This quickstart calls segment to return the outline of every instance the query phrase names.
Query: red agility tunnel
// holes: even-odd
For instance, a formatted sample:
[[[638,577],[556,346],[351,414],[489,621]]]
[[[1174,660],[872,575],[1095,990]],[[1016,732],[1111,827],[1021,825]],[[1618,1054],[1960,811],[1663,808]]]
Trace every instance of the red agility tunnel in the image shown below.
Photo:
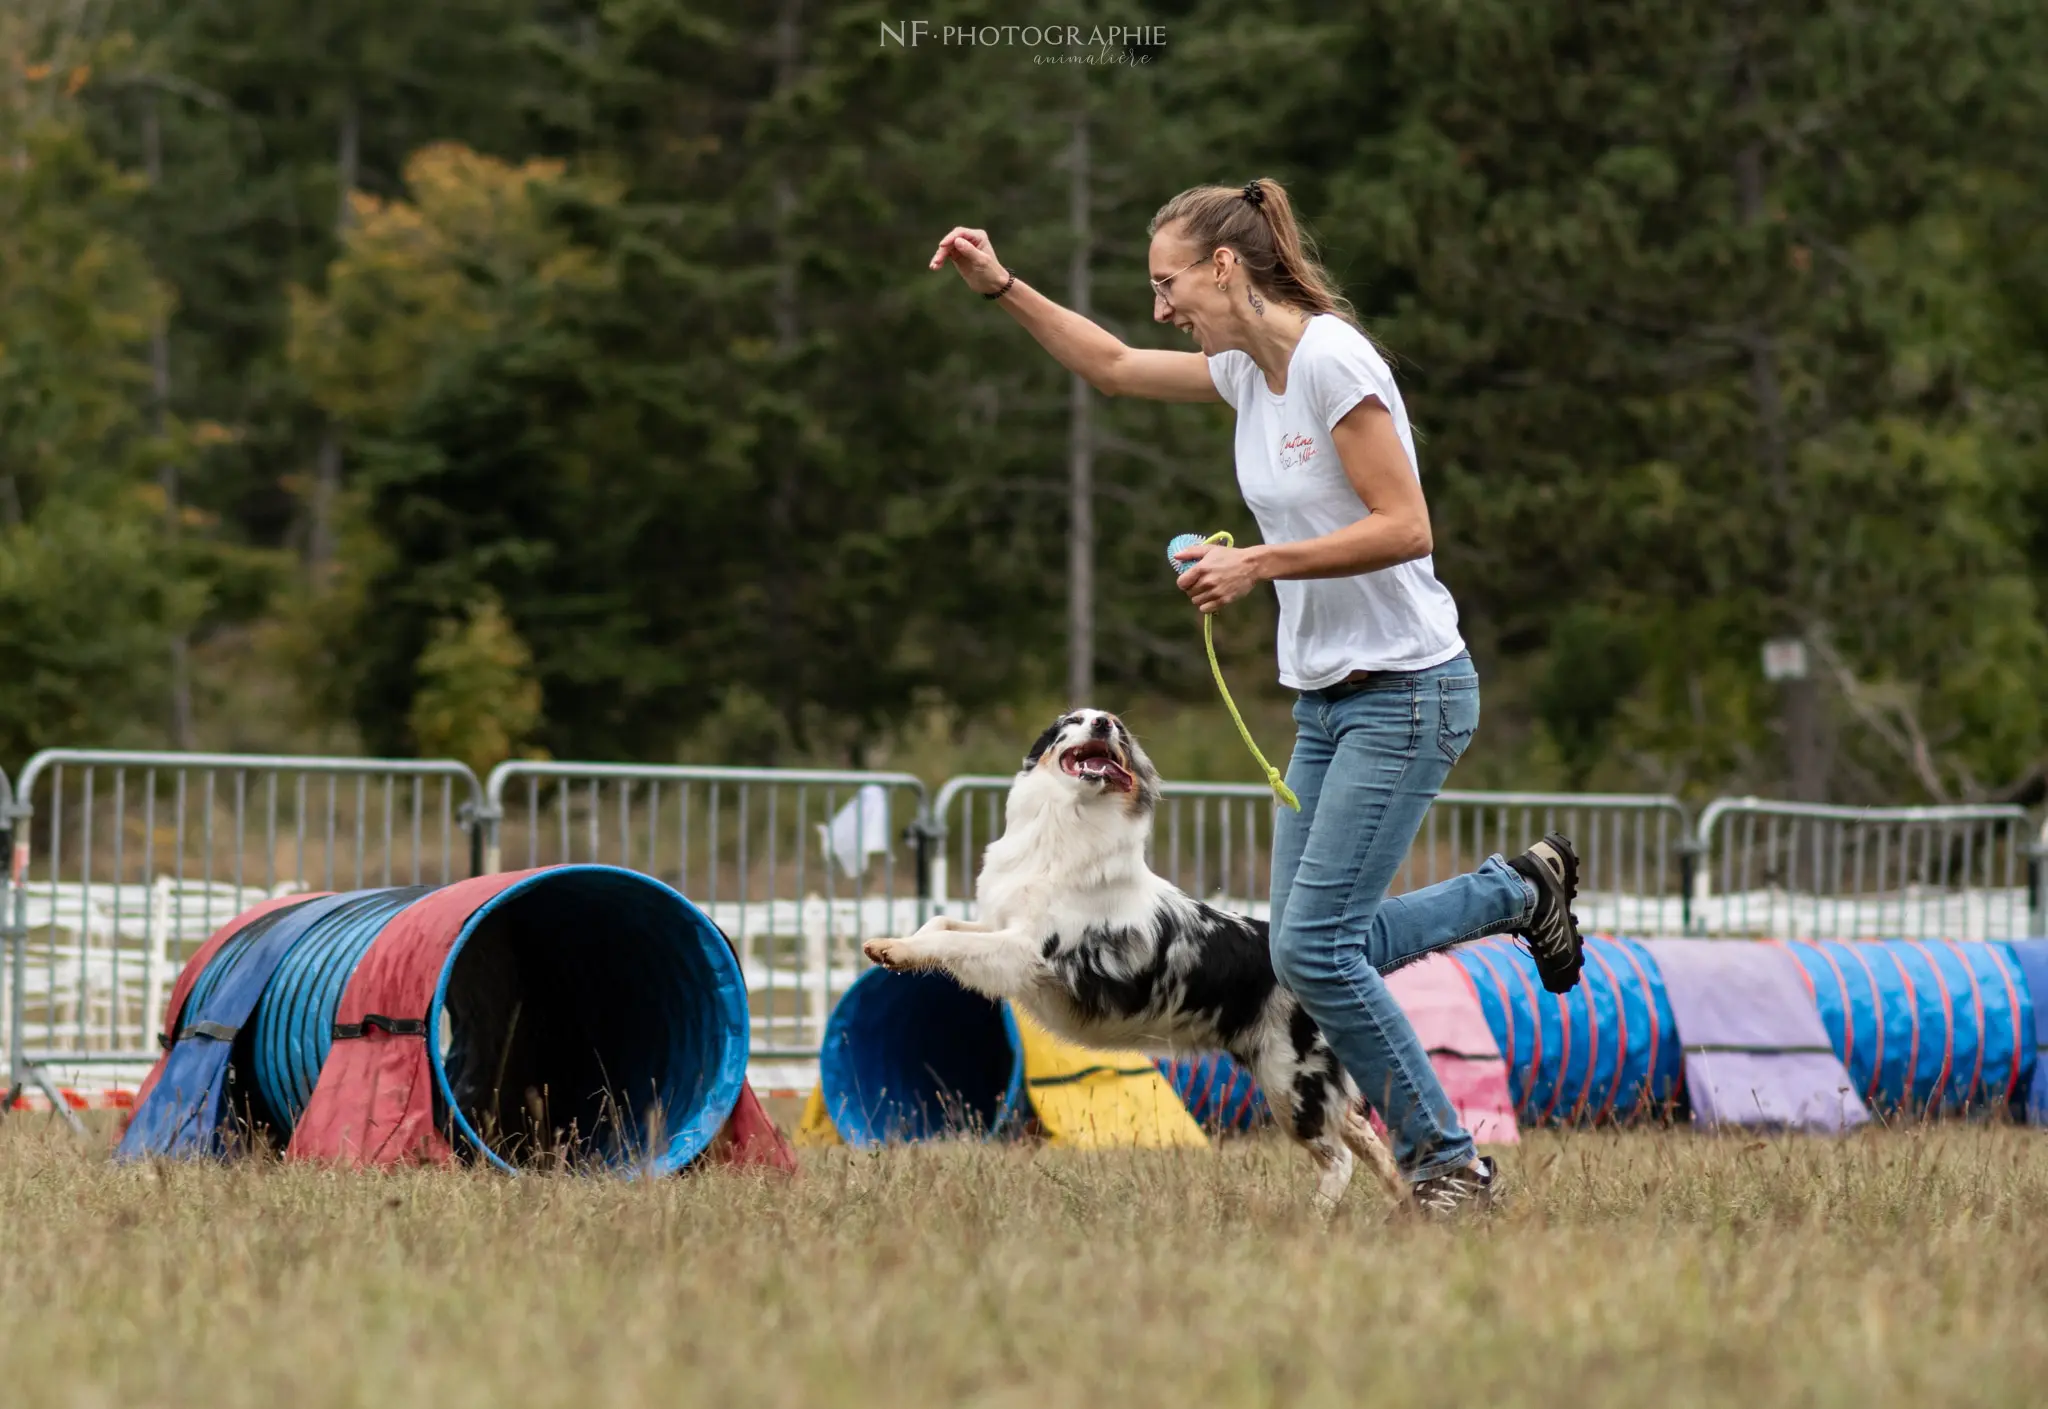
[[[267,1131],[289,1158],[374,1166],[470,1158],[508,1169],[531,1164],[671,1172],[700,1159],[794,1169],[794,1157],[747,1087],[748,1011],[740,969],[723,935],[689,900],[650,876],[607,866],[565,866],[475,878],[439,888],[399,888],[268,902],[225,926],[185,966],[168,1005],[166,1052],[143,1089],[118,1155],[224,1154],[233,1115]]]

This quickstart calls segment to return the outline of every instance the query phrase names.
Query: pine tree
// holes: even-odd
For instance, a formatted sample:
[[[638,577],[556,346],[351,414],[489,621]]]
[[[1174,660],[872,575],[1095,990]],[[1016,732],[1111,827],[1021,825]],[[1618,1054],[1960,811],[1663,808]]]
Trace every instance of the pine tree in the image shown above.
[[[141,250],[121,233],[136,185],[98,158],[87,135],[83,102],[98,70],[119,53],[118,37],[91,30],[73,8],[28,6],[0,15],[0,47],[16,66],[0,83],[0,624],[0,756],[17,760],[40,745],[119,741],[150,733],[136,721],[159,719],[168,641],[196,609],[195,594],[161,544],[161,502],[154,466],[188,452],[183,427],[152,425],[145,413],[150,383],[146,338],[166,306]]]

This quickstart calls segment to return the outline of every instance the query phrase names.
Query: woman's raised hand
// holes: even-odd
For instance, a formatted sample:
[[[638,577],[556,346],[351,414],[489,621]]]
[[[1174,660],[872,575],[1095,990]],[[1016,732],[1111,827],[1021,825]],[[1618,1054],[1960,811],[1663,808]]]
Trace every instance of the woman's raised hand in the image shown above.
[[[968,286],[977,293],[990,294],[1001,287],[1009,276],[998,260],[986,231],[967,227],[956,227],[940,241],[929,267],[935,271],[950,260]]]

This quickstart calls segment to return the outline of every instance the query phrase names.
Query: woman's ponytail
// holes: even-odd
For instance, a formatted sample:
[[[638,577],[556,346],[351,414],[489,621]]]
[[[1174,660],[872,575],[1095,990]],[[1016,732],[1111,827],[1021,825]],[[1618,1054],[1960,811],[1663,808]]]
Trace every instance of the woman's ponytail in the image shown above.
[[[1356,313],[1319,261],[1312,242],[1297,221],[1284,186],[1270,178],[1259,177],[1240,187],[1198,186],[1179,193],[1158,210],[1148,228],[1150,235],[1169,225],[1178,225],[1191,246],[1206,253],[1225,246],[1234,249],[1257,288],[1276,300],[1339,317],[1362,331]]]

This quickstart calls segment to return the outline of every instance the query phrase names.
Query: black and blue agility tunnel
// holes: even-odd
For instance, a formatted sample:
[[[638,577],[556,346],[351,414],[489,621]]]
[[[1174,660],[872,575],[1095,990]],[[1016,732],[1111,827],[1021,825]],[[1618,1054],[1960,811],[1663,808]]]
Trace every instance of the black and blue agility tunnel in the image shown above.
[[[1788,947],[1800,963],[1831,1040],[1859,1093],[1872,1108],[1885,1113],[2025,1115],[2037,1060],[2035,1001],[2015,946],[2002,942],[1886,941],[1793,941]]]
[[[843,1140],[855,1146],[934,1139],[950,1135],[995,1135],[1008,1132],[1026,1110],[1023,1043],[1008,1007],[965,989],[943,973],[900,973],[870,968],[849,987],[829,1016],[820,1057],[820,1089],[827,1112]]]
[[[256,1084],[263,1116],[280,1140],[287,1140],[307,1105],[331,1047],[331,1031],[341,995],[358,962],[391,918],[427,892],[425,887],[376,890],[334,897],[335,908],[320,917],[282,956],[264,989],[256,1009],[247,1064]],[[199,1002],[211,973],[223,966],[216,961],[195,985],[193,1002]]]
[[[2048,1125],[2048,1061],[2041,1060],[2048,1052],[2048,938],[2007,942],[2007,947],[2032,998],[2030,1005],[2034,1018],[2033,1040],[2035,1059],[2033,1073],[2027,1084],[2021,1107],[2025,1118],[2031,1124]]]
[[[173,1024],[174,1039],[122,1140],[122,1155],[218,1152],[227,1112],[219,1091],[231,1082],[239,1105],[292,1156],[374,1164],[446,1157],[453,1147],[506,1170],[534,1161],[672,1171],[703,1153],[732,1110],[746,1078],[748,1015],[741,973],[723,934],[683,896],[653,878],[610,866],[570,866],[473,879],[438,888],[398,888],[312,898],[227,928],[193,958],[196,973]]]
[[[259,906],[222,928],[189,962],[174,993],[165,1053],[145,1083],[142,1097],[116,1151],[121,1158],[155,1154],[225,1154],[234,1116],[247,1116],[252,1124],[276,1127],[256,1088],[253,1015],[257,1013],[280,966],[308,941],[330,934],[338,920],[345,924],[366,902],[394,901],[378,906],[379,919],[387,918],[420,891],[303,897]]]
[[[464,924],[439,974],[430,1015],[442,1035],[434,1077],[458,1132],[495,1164],[557,1131],[576,1131],[576,1155],[596,1154],[609,1165],[645,1158],[654,1173],[678,1170],[704,1151],[731,1112],[746,1078],[750,1017],[738,961],[721,931],[687,899],[658,880],[621,868],[573,865],[534,873],[483,904]]]

